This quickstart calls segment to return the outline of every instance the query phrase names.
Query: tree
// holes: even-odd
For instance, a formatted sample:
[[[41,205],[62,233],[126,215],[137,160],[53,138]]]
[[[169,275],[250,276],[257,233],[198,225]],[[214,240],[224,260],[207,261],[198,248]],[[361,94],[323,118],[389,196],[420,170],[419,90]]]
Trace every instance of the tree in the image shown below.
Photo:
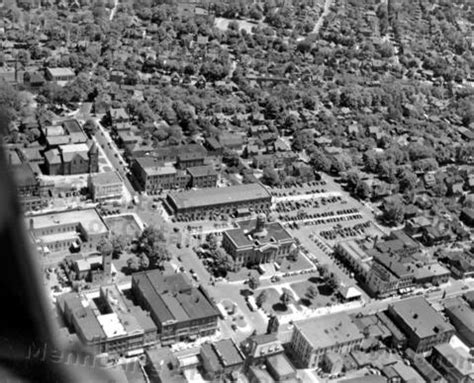
[[[125,247],[125,240],[123,236],[120,236],[113,234],[110,240],[113,249],[112,254],[113,259],[119,259]]]
[[[253,276],[252,275],[249,279],[249,287],[253,290],[254,290],[259,287],[260,283],[259,279],[257,277]]]
[[[267,300],[268,296],[268,295],[266,290],[264,290],[257,296],[256,300],[256,304],[260,309]]]
[[[355,190],[355,194],[361,199],[364,200],[370,198],[372,193],[371,194],[371,190],[369,186],[366,182],[361,182],[363,181],[359,182]]]
[[[402,202],[398,199],[392,199],[384,204],[384,212],[383,216],[384,220],[390,224],[394,224],[395,225],[403,222],[404,218],[404,206]]]
[[[363,153],[363,161],[365,169],[370,172],[375,172],[378,163],[376,155],[372,150],[370,150]]]
[[[102,239],[98,246],[98,250],[100,251],[101,255],[112,255],[113,251],[113,247],[111,241],[108,239]]]
[[[128,269],[132,272],[135,272],[139,270],[140,268],[140,266],[139,259],[135,256],[131,257],[127,260],[127,265]]]
[[[206,240],[207,243],[210,251],[213,252],[217,250],[218,246],[218,241],[217,236],[213,233],[209,233],[207,237]]]
[[[90,137],[94,136],[94,135],[98,129],[97,124],[93,119],[89,119],[84,123],[83,128],[86,134]]]
[[[326,154],[319,149],[318,149],[313,152],[313,153],[311,157],[311,164],[315,169],[316,170],[326,172],[326,173],[330,171],[331,167],[331,161],[326,155]]]
[[[317,288],[313,285],[310,285],[307,290],[306,292],[306,296],[311,299],[313,299],[317,296],[318,292]]]
[[[399,182],[400,186],[400,190],[402,193],[413,190],[416,186],[418,179],[418,177],[411,170],[407,169],[403,168],[405,169],[400,170],[398,174]]]
[[[280,182],[280,178],[277,172],[273,167],[269,166],[268,166],[263,169],[263,174],[261,180],[264,184],[271,186],[274,186],[279,184]]]
[[[328,289],[332,292],[334,292],[337,288],[339,285],[339,281],[335,273],[330,273],[328,278],[326,279],[325,284]]]
[[[141,270],[145,270],[149,268],[150,264],[149,258],[143,254],[139,257],[139,266]]]
[[[234,266],[233,258],[222,249],[218,249],[218,251],[216,251],[216,256],[214,266],[217,273],[221,274],[226,275],[228,271],[232,270]]]
[[[155,242],[150,253],[149,252],[148,257],[153,268],[154,267],[162,268],[165,261],[169,261],[171,258],[169,251],[165,244],[160,242]]]
[[[283,307],[288,308],[288,306],[292,299],[292,295],[291,294],[288,290],[284,290],[281,296],[280,297],[280,302],[285,306]]]

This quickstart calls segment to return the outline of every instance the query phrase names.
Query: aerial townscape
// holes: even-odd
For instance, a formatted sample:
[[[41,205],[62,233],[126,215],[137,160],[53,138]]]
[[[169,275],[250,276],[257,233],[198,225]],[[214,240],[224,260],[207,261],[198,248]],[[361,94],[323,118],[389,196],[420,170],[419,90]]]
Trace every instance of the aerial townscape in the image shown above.
[[[84,347],[118,383],[233,382],[474,383],[474,2],[465,0],[0,0],[0,119],[8,125],[2,143],[24,215],[23,225],[41,273],[49,305],[62,345]]]

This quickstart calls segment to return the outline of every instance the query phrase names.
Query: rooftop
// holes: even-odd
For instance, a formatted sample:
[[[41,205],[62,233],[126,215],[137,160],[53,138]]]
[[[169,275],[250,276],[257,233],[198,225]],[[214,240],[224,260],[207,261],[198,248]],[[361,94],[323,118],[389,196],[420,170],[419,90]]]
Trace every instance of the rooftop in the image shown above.
[[[279,242],[292,241],[293,239],[286,229],[278,222],[265,223],[264,231],[256,232],[256,220],[250,220],[248,221],[243,221],[239,222],[240,228],[228,230],[225,233],[235,244],[238,247],[253,246],[254,244],[263,245],[270,244],[278,245]]]
[[[205,318],[216,315],[219,315],[214,306],[209,302],[204,294],[198,289],[192,286],[183,274],[165,274],[158,270],[151,271],[134,274],[132,278],[149,304],[151,310],[161,323],[172,321],[184,321]]]
[[[57,67],[55,68],[47,68],[51,75],[56,77],[59,76],[75,76],[75,74],[73,70],[69,68]]]
[[[92,181],[94,184],[101,185],[106,185],[122,183],[122,181],[120,177],[117,172],[113,171],[108,171],[110,172],[103,172],[92,175]]]
[[[432,307],[423,297],[415,297],[413,298],[399,301],[389,306],[389,310],[395,313],[419,338],[424,338],[437,335],[438,333],[455,330],[452,326],[444,320],[444,318],[436,311]]]
[[[217,173],[212,166],[208,165],[204,165],[206,166],[198,166],[186,168],[192,177],[200,177],[213,175],[211,176],[217,176]]]
[[[123,336],[127,334],[116,313],[106,314],[97,316],[97,319],[101,326],[107,338],[111,338],[121,336]]]
[[[360,340],[364,338],[358,327],[352,321],[351,317],[344,313],[331,314],[332,315],[295,322],[295,328],[299,330],[309,343],[316,349],[323,349],[335,345]]]
[[[219,188],[220,187],[198,190],[194,190],[177,193],[170,193],[169,196],[174,202],[178,209],[189,208],[194,208],[205,207],[209,205],[219,205],[264,199],[271,201],[271,194],[261,185],[257,183],[252,184],[245,184]]]
[[[436,351],[450,362],[450,367],[456,369],[461,375],[474,377],[474,365],[471,360],[471,356],[468,351],[463,348],[459,347],[454,347],[447,343],[446,343],[433,347]]]
[[[42,214],[42,215],[31,216],[25,219],[27,227],[37,230],[52,228],[59,225],[74,225],[78,226],[80,224],[84,230],[90,234],[97,234],[106,233],[108,229],[104,222],[95,209],[83,209],[81,210],[71,210],[62,212]]]

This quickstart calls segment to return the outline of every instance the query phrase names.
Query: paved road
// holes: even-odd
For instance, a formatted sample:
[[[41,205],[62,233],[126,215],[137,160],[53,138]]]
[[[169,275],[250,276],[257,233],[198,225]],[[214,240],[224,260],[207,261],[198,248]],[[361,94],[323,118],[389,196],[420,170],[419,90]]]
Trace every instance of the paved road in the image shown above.
[[[133,196],[136,194],[135,190],[129,180],[127,176],[128,170],[126,163],[112,139],[109,134],[100,123],[99,121],[95,121],[97,122],[98,129],[95,134],[95,137],[97,141],[101,146],[108,159],[114,168],[120,175],[125,185],[131,196]]]
[[[461,296],[469,291],[474,291],[474,279],[471,278],[465,281],[457,280],[452,282],[438,291],[428,292],[427,290],[419,289],[414,293],[424,291],[424,295],[429,302],[433,304],[439,303],[446,299],[452,298],[457,296]],[[366,303],[361,302],[354,307],[343,311],[348,314],[360,312],[364,314],[372,314],[376,312],[383,311],[387,309],[389,305],[397,301],[406,300],[411,298],[415,295],[412,295],[404,297],[396,296],[380,300],[373,300]],[[280,327],[279,336],[281,340],[288,340],[293,331],[292,327],[285,324]],[[319,317],[342,311],[337,306],[333,306],[326,309],[328,312],[323,314],[316,312],[309,317]]]
[[[118,0],[114,0],[114,6],[112,10],[111,11],[109,19],[111,21],[113,20],[113,16],[114,17],[119,4],[119,1]]]
[[[329,14],[330,8],[332,4],[333,0],[326,0],[324,5],[324,9],[323,12],[318,20],[315,25],[313,29],[312,34],[318,34],[323,24],[324,20],[327,16]]]

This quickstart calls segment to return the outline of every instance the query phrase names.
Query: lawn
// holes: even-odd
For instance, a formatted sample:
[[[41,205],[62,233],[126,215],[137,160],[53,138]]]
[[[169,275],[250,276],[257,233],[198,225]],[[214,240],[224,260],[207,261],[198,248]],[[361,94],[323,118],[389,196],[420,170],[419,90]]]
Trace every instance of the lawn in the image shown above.
[[[262,291],[266,291],[267,295],[267,298],[265,302],[262,306],[263,310],[268,313],[290,313],[291,309],[286,308],[281,304],[280,299],[281,295],[278,291],[273,288],[267,288],[269,289],[259,290],[255,295],[255,300]]]
[[[301,255],[299,255],[296,260],[297,261],[289,260],[288,258],[284,258],[280,266],[280,271],[284,273],[286,272],[290,272],[308,269],[310,268],[314,268],[314,264],[313,264],[305,257]]]
[[[117,235],[122,236],[126,239],[127,243],[141,234],[140,228],[133,215],[128,214],[115,217],[108,217],[104,218],[104,220],[111,231]]]
[[[297,305],[301,305],[315,309],[315,308],[324,307],[330,304],[334,304],[335,302],[333,294],[329,294],[322,283],[320,283],[317,277],[313,277],[305,281],[295,283],[290,285],[292,289],[298,297]],[[313,286],[317,288],[317,295],[313,298],[309,298],[307,295],[308,287]]]

